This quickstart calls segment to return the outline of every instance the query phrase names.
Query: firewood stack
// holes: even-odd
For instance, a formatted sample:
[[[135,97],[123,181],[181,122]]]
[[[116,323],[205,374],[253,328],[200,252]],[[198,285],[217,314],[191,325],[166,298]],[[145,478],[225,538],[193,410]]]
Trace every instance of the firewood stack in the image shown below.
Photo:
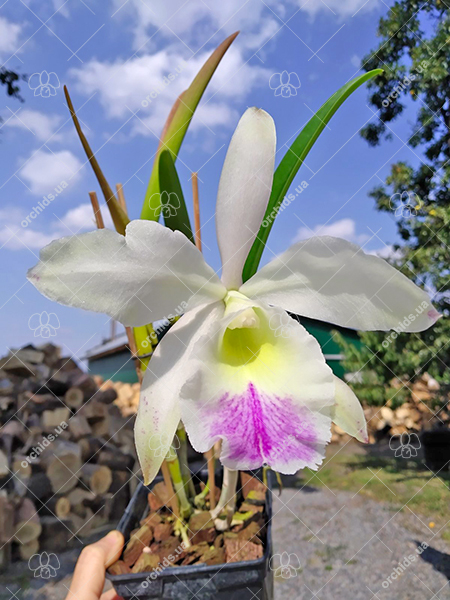
[[[438,426],[450,424],[450,413],[448,409],[449,393],[433,378],[428,373],[424,373],[421,378],[412,383],[408,381],[402,381],[396,378],[390,381],[389,386],[392,391],[393,398],[384,406],[365,406],[364,399],[360,394],[359,398],[363,405],[366,419],[368,424],[369,442],[373,443],[396,436],[400,436],[406,433],[417,433]],[[333,424],[332,442],[341,443],[348,441],[350,437],[340,428]],[[396,406],[401,393],[407,393],[407,399],[402,405]]]
[[[130,499],[131,490],[135,485],[136,458],[133,437],[133,417],[124,418],[115,402],[119,396],[112,385],[102,385],[99,378],[90,376],[81,370],[73,359],[61,357],[60,348],[49,343],[39,347],[27,346],[0,359],[0,544],[3,548],[0,554],[0,566],[6,564],[11,558],[28,560],[32,555],[43,551],[57,552],[80,543],[95,530],[108,524],[117,523]]]

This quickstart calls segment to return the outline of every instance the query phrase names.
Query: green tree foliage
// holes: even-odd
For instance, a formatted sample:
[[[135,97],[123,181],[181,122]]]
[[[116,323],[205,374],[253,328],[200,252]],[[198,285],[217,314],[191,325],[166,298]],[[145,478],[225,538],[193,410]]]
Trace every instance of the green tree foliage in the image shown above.
[[[20,89],[18,83],[21,80],[26,80],[26,76],[22,75],[10,70],[1,67],[0,72],[0,84],[6,87],[6,92],[8,96],[24,101],[20,94]]]
[[[387,340],[389,333],[364,333],[360,335],[366,347],[359,353],[346,347],[347,367],[353,371],[366,370],[359,387],[370,382],[385,385],[396,376],[407,383],[426,371],[439,380],[450,383],[450,325],[448,321],[450,297],[449,291],[450,271],[450,192],[449,188],[450,164],[450,2],[439,0],[421,2],[410,0],[398,0],[379,22],[378,31],[380,43],[363,61],[363,69],[368,71],[380,67],[384,68],[383,75],[371,81],[369,100],[378,119],[365,127],[361,133],[371,146],[396,137],[392,124],[406,109],[417,108],[408,139],[403,140],[411,149],[411,164],[402,161],[392,164],[390,173],[384,183],[370,192],[379,210],[390,213],[396,221],[403,242],[396,250],[390,261],[416,283],[431,290],[435,306],[444,316],[428,331],[418,334],[399,333],[395,338]],[[378,398],[372,398],[373,403],[380,404],[388,398]]]

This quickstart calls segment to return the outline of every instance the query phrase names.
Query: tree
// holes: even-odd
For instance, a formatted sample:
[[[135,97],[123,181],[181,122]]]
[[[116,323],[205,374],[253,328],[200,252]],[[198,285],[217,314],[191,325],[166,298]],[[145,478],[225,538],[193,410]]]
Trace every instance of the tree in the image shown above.
[[[0,84],[6,86],[6,91],[7,95],[18,99],[23,102],[23,99],[20,94],[20,89],[18,83],[21,80],[25,80],[28,78],[24,75],[21,75],[13,71],[1,67],[0,72]]]
[[[450,302],[450,192],[449,188],[450,166],[450,6],[446,0],[430,0],[426,2],[411,0],[398,0],[379,22],[378,34],[381,39],[378,47],[363,59],[362,69],[384,68],[384,74],[371,81],[369,102],[377,113],[377,120],[364,128],[360,133],[373,147],[396,136],[391,123],[399,118],[408,106],[416,106],[416,119],[406,143],[412,150],[412,164],[403,161],[394,163],[384,184],[375,188],[370,194],[379,210],[390,213],[397,222],[398,231],[404,243],[396,246],[389,261],[417,284],[431,289],[435,307],[447,318],[449,314]],[[442,318],[428,331],[418,334],[400,333],[393,338],[386,333],[361,333],[364,350],[358,353],[347,348],[347,367],[356,370],[370,364],[372,382],[386,384],[395,376],[408,382],[426,371],[443,382],[450,383],[450,327],[448,319]],[[386,401],[381,398],[372,398],[375,403]]]

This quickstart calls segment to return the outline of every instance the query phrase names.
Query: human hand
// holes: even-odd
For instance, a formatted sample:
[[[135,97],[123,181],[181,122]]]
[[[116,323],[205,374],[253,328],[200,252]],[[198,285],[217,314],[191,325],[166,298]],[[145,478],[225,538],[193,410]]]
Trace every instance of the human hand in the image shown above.
[[[82,551],[77,562],[69,592],[67,596],[66,600],[117,600],[121,599],[116,594],[113,588],[102,595],[105,579],[106,569],[119,558],[124,544],[124,537],[119,531],[113,530],[97,542],[85,547]]]

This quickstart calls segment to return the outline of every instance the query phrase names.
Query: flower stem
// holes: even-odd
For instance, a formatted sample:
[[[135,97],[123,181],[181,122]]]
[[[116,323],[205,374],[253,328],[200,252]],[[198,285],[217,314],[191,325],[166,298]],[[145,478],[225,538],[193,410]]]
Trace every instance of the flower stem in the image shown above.
[[[195,494],[195,489],[188,463],[188,457],[187,438],[185,428],[181,424],[177,430],[176,434],[180,444],[178,451],[181,472],[185,488],[187,488],[187,493],[190,498],[194,498]]]
[[[227,516],[226,520],[227,524],[231,523],[235,508],[236,502],[236,489],[239,471],[231,470],[224,466],[223,484],[219,501],[215,509],[210,512],[213,519],[216,519],[225,508],[227,512]]]
[[[181,473],[179,460],[175,450],[172,445],[165,459],[166,460],[172,480],[175,493],[178,499],[180,510],[180,514],[183,519],[188,519],[192,512],[192,507],[186,495],[185,486]]]

